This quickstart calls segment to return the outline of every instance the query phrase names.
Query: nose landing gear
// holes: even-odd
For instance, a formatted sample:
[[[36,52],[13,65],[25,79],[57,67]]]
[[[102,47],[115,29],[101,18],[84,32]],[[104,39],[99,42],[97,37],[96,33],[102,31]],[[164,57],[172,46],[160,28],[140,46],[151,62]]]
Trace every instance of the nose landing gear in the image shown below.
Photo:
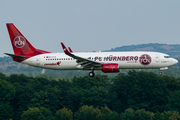
[[[162,74],[162,72],[160,70],[159,73],[160,77]]]
[[[161,70],[165,70],[169,68],[167,67],[162,67],[164,68],[160,68],[159,70],[159,74],[161,77],[162,73]]]

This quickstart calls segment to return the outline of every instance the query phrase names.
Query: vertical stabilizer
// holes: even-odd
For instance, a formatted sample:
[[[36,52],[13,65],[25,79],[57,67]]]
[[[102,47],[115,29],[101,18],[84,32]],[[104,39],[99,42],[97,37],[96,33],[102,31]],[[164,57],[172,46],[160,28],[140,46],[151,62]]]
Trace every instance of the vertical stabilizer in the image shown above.
[[[23,35],[14,25],[13,23],[7,23],[7,25],[6,23],[7,27],[11,41],[15,56],[16,55],[20,55],[24,56],[28,55],[32,55],[36,50]]]
[[[15,55],[24,56],[28,57],[27,58],[40,54],[49,53],[49,52],[37,49],[33,47],[30,43],[23,35],[15,26],[13,23],[7,23],[7,25],[6,23],[9,34],[12,45],[14,52]]]

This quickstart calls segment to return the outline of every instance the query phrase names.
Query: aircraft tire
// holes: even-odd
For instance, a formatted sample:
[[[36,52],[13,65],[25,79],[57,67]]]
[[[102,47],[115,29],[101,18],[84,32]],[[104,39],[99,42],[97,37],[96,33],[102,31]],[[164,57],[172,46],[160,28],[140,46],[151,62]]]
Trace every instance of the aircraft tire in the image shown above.
[[[94,75],[94,72],[90,72],[89,75],[90,77],[94,77],[95,73]]]
[[[159,72],[160,77],[162,74],[162,72]]]

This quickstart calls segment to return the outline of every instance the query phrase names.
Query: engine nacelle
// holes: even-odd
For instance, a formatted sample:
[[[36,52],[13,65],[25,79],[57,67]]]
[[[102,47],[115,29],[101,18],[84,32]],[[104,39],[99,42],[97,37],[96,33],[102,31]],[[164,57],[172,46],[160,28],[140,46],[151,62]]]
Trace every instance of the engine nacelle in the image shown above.
[[[102,72],[107,73],[119,72],[119,64],[115,63],[110,63],[106,64],[103,64],[102,67]]]

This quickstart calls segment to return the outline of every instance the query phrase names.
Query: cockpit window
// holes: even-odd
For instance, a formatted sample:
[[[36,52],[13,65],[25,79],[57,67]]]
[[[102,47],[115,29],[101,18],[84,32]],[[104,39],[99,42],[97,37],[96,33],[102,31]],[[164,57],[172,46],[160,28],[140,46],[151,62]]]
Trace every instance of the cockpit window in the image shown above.
[[[169,58],[169,56],[164,56],[164,58]]]

